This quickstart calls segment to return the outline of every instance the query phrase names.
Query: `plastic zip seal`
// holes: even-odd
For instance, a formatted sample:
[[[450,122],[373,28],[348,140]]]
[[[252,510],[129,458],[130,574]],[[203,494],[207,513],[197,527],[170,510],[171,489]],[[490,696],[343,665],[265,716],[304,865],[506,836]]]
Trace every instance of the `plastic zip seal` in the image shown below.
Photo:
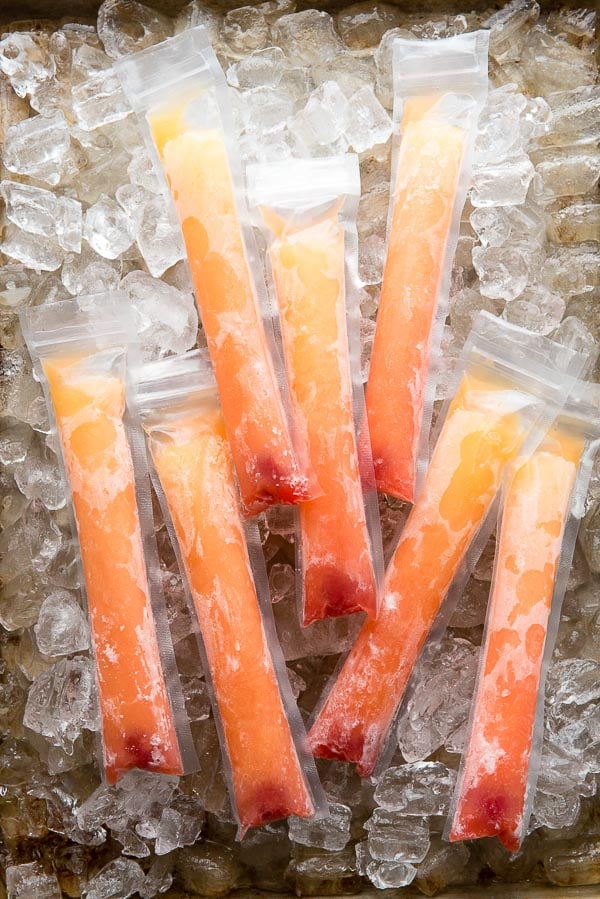
[[[196,351],[147,365],[140,369],[137,390],[137,407],[143,423],[152,464],[152,475],[185,583],[190,606],[199,623],[201,653],[221,743],[224,764],[240,839],[248,828],[263,825],[292,814],[306,819],[324,810],[325,802],[298,709],[292,696],[287,674],[275,632],[264,559],[256,525],[248,522],[245,528],[216,388],[207,355]]]
[[[151,508],[150,485],[137,431],[126,410],[126,365],[132,352],[131,329],[119,308],[116,296],[100,295],[23,310],[21,317],[24,335],[47,400],[54,432],[58,437],[65,481],[68,486],[73,532],[77,535],[80,551],[80,574],[90,619],[101,716],[103,768],[107,783],[114,783],[130,768],[180,775],[197,767],[166,615]]]
[[[507,466],[536,446],[564,402],[587,358],[540,336],[480,313],[465,347],[457,391],[446,410],[426,477],[386,570],[379,619],[366,622],[317,713],[308,736],[315,755],[355,762],[360,775],[371,776],[420,654],[448,592],[495,501]]]
[[[291,423],[289,400],[260,259],[248,217],[241,167],[232,124],[227,85],[204,28],[200,25],[117,63],[116,68],[132,106],[139,115],[152,153],[158,157],[167,179],[181,226],[200,314],[215,372],[224,416],[246,515],[255,515],[274,503],[294,504],[310,498],[318,489],[314,476],[308,469],[307,453]]]
[[[294,417],[306,434],[310,460],[323,494],[298,507],[297,563],[303,623],[363,611],[376,618],[378,607],[378,589],[383,567],[379,518],[368,433],[356,431],[364,419],[364,393],[360,374],[359,309],[355,218],[360,189],[358,157],[349,155],[324,159],[295,159],[276,164],[251,166],[248,171],[249,196],[265,236],[272,285],[277,301]]]
[[[576,538],[593,461],[600,445],[600,393],[595,385],[580,383],[572,392],[564,408],[537,449],[506,475],[499,519],[495,562],[481,658],[465,748],[447,827],[447,838],[453,841],[496,835],[508,850],[516,851],[524,838],[530,818],[541,752],[545,676],[551,659]]]
[[[480,31],[438,40],[395,40],[394,45],[394,136],[391,197],[388,218],[387,250],[366,395],[366,404],[378,490],[413,503],[424,476],[428,459],[429,432],[435,391],[435,375],[430,363],[438,352],[447,311],[453,259],[457,244],[461,214],[468,190],[477,121],[487,95],[487,68],[488,32]]]

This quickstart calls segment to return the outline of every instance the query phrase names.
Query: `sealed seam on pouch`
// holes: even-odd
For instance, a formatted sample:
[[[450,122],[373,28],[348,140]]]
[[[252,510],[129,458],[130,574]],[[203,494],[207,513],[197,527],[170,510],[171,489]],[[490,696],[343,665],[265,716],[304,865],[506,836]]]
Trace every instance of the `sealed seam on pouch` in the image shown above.
[[[481,31],[439,40],[397,40],[394,44],[394,118],[397,137],[392,159],[392,185],[388,222],[387,251],[366,395],[367,410],[377,488],[399,498],[413,502],[426,470],[429,432],[435,387],[430,361],[439,350],[462,211],[469,185],[472,152],[478,117],[487,94],[487,61],[488,33]]]
[[[506,473],[499,521],[496,554],[486,628],[467,740],[448,826],[449,839],[458,840],[497,836],[508,850],[517,851],[528,829],[541,750],[545,674],[551,658],[579,522],[594,457],[600,444],[600,394],[596,385],[579,383],[539,447],[523,463]]]
[[[191,607],[199,623],[204,660],[234,809],[237,815],[240,837],[250,828],[292,815],[310,818],[323,807],[324,801],[302,723],[292,696],[285,666],[275,633],[262,550],[255,525],[247,523],[245,532],[224,424],[216,390],[209,374],[207,357],[196,351],[142,367],[138,384],[137,402],[154,468],[153,477],[187,589]]]
[[[481,313],[465,348],[462,372],[456,393],[446,410],[425,481],[385,573],[379,619],[365,622],[308,735],[315,755],[355,762],[360,774],[371,775],[420,653],[444,599],[494,502],[506,467],[521,454],[534,449],[564,401],[587,359],[546,339]]]
[[[116,67],[133,107],[138,111],[165,173],[179,217],[201,318],[215,371],[223,412],[246,515],[254,515],[274,503],[298,503],[311,497],[318,488],[307,466],[307,455],[290,425],[287,389],[276,345],[261,264],[248,218],[226,82],[203,27],[195,28],[119,62]]]
[[[45,393],[60,443],[72,507],[74,531],[79,539],[81,570],[91,625],[100,704],[104,769],[107,781],[112,784],[127,770],[135,768],[180,775],[196,764],[166,619],[151,512],[150,486],[133,424],[126,415],[126,364],[131,334],[114,297],[100,296],[28,309],[22,315],[23,331]]]
[[[365,610],[373,618],[377,613],[378,578],[382,565],[381,538],[368,435],[359,443],[357,426],[364,416],[364,397],[360,371],[360,351],[358,335],[357,246],[355,215],[360,189],[358,157],[350,155],[317,160],[293,160],[248,168],[249,194],[267,241],[269,267],[278,304],[285,359],[295,419],[305,431],[310,461],[323,494],[299,507],[298,569],[301,575],[303,623]]]

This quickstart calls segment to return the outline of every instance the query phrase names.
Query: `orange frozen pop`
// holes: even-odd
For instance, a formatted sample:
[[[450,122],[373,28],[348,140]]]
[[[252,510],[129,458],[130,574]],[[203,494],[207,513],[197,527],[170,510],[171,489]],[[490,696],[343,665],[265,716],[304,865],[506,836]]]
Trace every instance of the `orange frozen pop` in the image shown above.
[[[379,490],[408,501],[414,501],[425,386],[429,368],[431,334],[435,319],[442,279],[447,266],[446,255],[466,135],[463,130],[436,117],[435,109],[418,113],[410,100],[406,105],[402,126],[402,138],[397,166],[387,252],[366,394],[367,411],[376,481]]]
[[[314,620],[364,611],[375,617],[377,610],[377,590],[359,468],[359,460],[354,423],[352,388],[346,322],[344,259],[344,230],[338,219],[338,203],[319,216],[305,214],[297,223],[292,215],[287,222],[267,209],[262,210],[265,222],[277,234],[268,251],[280,313],[281,327],[292,400],[297,408],[297,418],[306,423],[310,460],[323,494],[301,505],[299,509],[303,595],[303,622],[306,626]]]
[[[530,759],[550,610],[563,536],[584,441],[580,435],[570,433],[557,424],[539,448],[510,478],[505,492],[486,635],[468,740],[456,795],[456,807],[449,836],[453,841],[496,835],[508,850],[517,851],[528,823],[525,810]]]
[[[217,130],[197,130],[187,126],[182,115],[157,113],[148,118],[170,186],[180,220],[200,313],[216,375],[222,407],[246,514],[256,514],[274,503],[297,503],[309,497],[309,485],[306,475],[300,470],[284,409],[250,272],[223,138]]]
[[[115,783],[121,774],[134,767],[170,774],[184,773],[161,665],[150,599],[135,492],[133,464],[123,421],[125,392],[122,375],[93,369],[85,355],[43,359],[43,367],[47,378],[71,490],[83,566],[98,678],[105,768],[107,783]]]
[[[154,428],[146,423],[151,454],[170,512],[201,631],[232,780],[234,797],[242,836],[248,827],[259,826],[289,815],[311,817],[315,808],[291,733],[268,644],[251,569],[223,419],[214,396],[196,405],[196,409]]]
[[[366,395],[367,412],[377,489],[404,500],[414,501],[424,470],[433,391],[430,362],[440,338],[451,275],[452,261],[458,235],[458,222],[468,189],[470,160],[478,115],[487,93],[487,63],[488,33],[482,31],[436,40],[395,40],[393,50],[395,116],[401,115],[399,148],[395,155],[387,251]]]

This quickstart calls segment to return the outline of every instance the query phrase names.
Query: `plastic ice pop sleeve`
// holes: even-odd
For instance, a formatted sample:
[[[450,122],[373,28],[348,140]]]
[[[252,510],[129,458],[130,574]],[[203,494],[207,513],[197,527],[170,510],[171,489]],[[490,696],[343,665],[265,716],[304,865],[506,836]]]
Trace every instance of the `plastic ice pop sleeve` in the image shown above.
[[[112,784],[128,769],[135,768],[180,775],[196,763],[165,614],[152,521],[146,517],[150,507],[149,482],[136,448],[136,435],[126,415],[126,388],[125,365],[130,335],[110,296],[98,296],[93,304],[83,309],[84,299],[28,309],[22,315],[24,334],[45,392],[58,436],[72,505],[74,531],[79,541],[82,575],[91,625],[101,713],[103,761],[106,780]]]
[[[364,393],[360,375],[359,320],[355,215],[360,189],[358,157],[350,155],[312,160],[293,159],[277,164],[250,167],[248,174],[250,201],[256,205],[268,245],[268,259],[279,310],[285,358],[295,418],[305,429],[311,464],[323,493],[299,507],[298,569],[301,576],[301,598],[303,623],[365,610],[373,618],[377,613],[378,582],[382,568],[381,538],[368,435],[359,444],[355,425],[364,416]]]
[[[492,586],[482,654],[468,736],[447,829],[450,841],[497,835],[506,848],[516,852],[527,830],[538,769],[543,718],[544,675],[552,651],[582,508],[593,459],[600,443],[600,394],[594,386],[582,382],[574,389],[563,410],[536,451],[505,478]]]
[[[536,446],[586,361],[581,356],[546,339],[481,313],[465,348],[462,373],[456,393],[447,410],[426,476],[385,574],[381,611],[377,620],[364,623],[308,734],[315,755],[355,762],[361,775],[371,775],[422,647],[446,595],[499,490],[505,467],[529,446]]]
[[[254,515],[274,503],[299,503],[319,490],[308,469],[306,449],[290,426],[282,366],[277,364],[277,355],[263,275],[246,210],[240,165],[234,140],[226,81],[210,45],[206,30],[199,26],[120,62],[116,66],[131,103],[140,116],[164,171],[180,221],[199,310],[216,376],[220,399],[246,515]]]
[[[222,415],[208,358],[196,351],[142,367],[136,398],[153,464],[156,485],[199,627],[216,719],[240,836],[250,827],[262,825],[286,816],[312,817],[324,802],[303,726],[289,688],[285,666],[276,641],[262,551],[254,525],[248,524],[245,532]],[[255,550],[252,566],[246,535]]]
[[[460,218],[469,184],[472,151],[478,116],[486,97],[488,32],[481,31],[439,40],[396,40],[394,44],[394,75],[396,135],[392,163],[392,187],[388,220],[387,251],[366,395],[367,410],[377,488],[403,500],[413,501],[427,465],[429,431],[435,386],[429,363],[438,349],[447,312],[447,301]]]

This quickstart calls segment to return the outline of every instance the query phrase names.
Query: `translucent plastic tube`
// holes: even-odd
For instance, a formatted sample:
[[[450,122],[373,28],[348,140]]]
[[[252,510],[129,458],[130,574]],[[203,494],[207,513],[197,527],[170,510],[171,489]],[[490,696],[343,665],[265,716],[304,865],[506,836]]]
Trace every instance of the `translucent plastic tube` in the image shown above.
[[[557,404],[574,379],[551,365],[551,360],[563,361],[571,373],[578,374],[584,360],[556,344],[481,313],[465,351],[465,370],[442,425],[423,487],[407,521],[385,575],[381,612],[376,622],[366,621],[330,690],[308,734],[315,755],[355,762],[361,775],[371,775],[419,655],[443,601],[496,497],[506,467],[523,449],[525,442],[536,444],[554,416]]]
[[[395,120],[399,123],[400,141],[394,151],[392,195],[390,202],[386,258],[366,395],[368,419],[377,489],[412,503],[427,463],[429,429],[435,386],[430,371],[430,361],[440,342],[461,215],[469,185],[471,152],[477,120],[487,92],[487,32],[480,31],[440,40],[397,40],[394,45]]]
[[[303,623],[360,611],[376,617],[378,588],[376,568],[381,568],[381,541],[378,525],[377,498],[372,486],[363,492],[361,473],[370,486],[374,482],[368,440],[359,445],[355,427],[355,411],[360,419],[365,410],[360,370],[358,330],[357,261],[354,216],[360,189],[358,158],[351,155],[319,160],[290,160],[277,165],[254,166],[249,172],[249,194],[259,209],[268,245],[268,258],[279,309],[283,344],[295,418],[306,430],[310,461],[323,494],[299,506],[299,570],[301,579]]]
[[[70,490],[91,625],[100,702],[104,766],[107,782],[114,783],[127,769],[135,768],[180,775],[187,766],[183,758],[190,748],[180,749],[178,729],[187,748],[190,742],[189,728],[182,718],[183,700],[177,678],[170,677],[170,700],[162,664],[175,665],[168,630],[160,626],[160,648],[155,617],[165,623],[160,587],[150,581],[151,569],[146,567],[145,551],[152,565],[153,524],[140,516],[136,491],[136,474],[125,415],[125,359],[129,338],[121,318],[116,318],[109,297],[102,297],[93,311],[82,311],[75,302],[58,303],[25,312],[23,319],[25,338],[42,377],[56,425]]]
[[[223,412],[246,515],[254,515],[274,503],[298,503],[310,497],[317,488],[307,469],[306,449],[299,446],[289,422],[276,365],[270,317],[261,264],[257,255],[247,217],[236,148],[231,138],[230,114],[226,83],[203,27],[197,27],[120,62],[117,68],[132,105],[139,112],[165,173],[181,225],[201,318],[215,371]]]
[[[496,835],[508,850],[516,851],[524,837],[530,816],[540,747],[536,734],[536,718],[541,732],[544,674],[544,659],[548,663],[572,557],[578,521],[592,463],[600,441],[599,394],[593,404],[590,385],[580,385],[538,449],[506,479],[499,528],[495,564],[484,642],[468,737],[449,824],[450,841]]]
[[[312,818],[323,799],[299,714],[290,693],[286,670],[271,632],[273,626],[265,572],[255,583],[222,415],[208,360],[195,351],[143,367],[138,388],[138,403],[156,475],[156,486],[166,514],[199,625],[215,713],[241,837],[249,827],[262,825],[289,815]],[[258,538],[256,560],[262,559]],[[258,591],[264,594],[259,606]]]

